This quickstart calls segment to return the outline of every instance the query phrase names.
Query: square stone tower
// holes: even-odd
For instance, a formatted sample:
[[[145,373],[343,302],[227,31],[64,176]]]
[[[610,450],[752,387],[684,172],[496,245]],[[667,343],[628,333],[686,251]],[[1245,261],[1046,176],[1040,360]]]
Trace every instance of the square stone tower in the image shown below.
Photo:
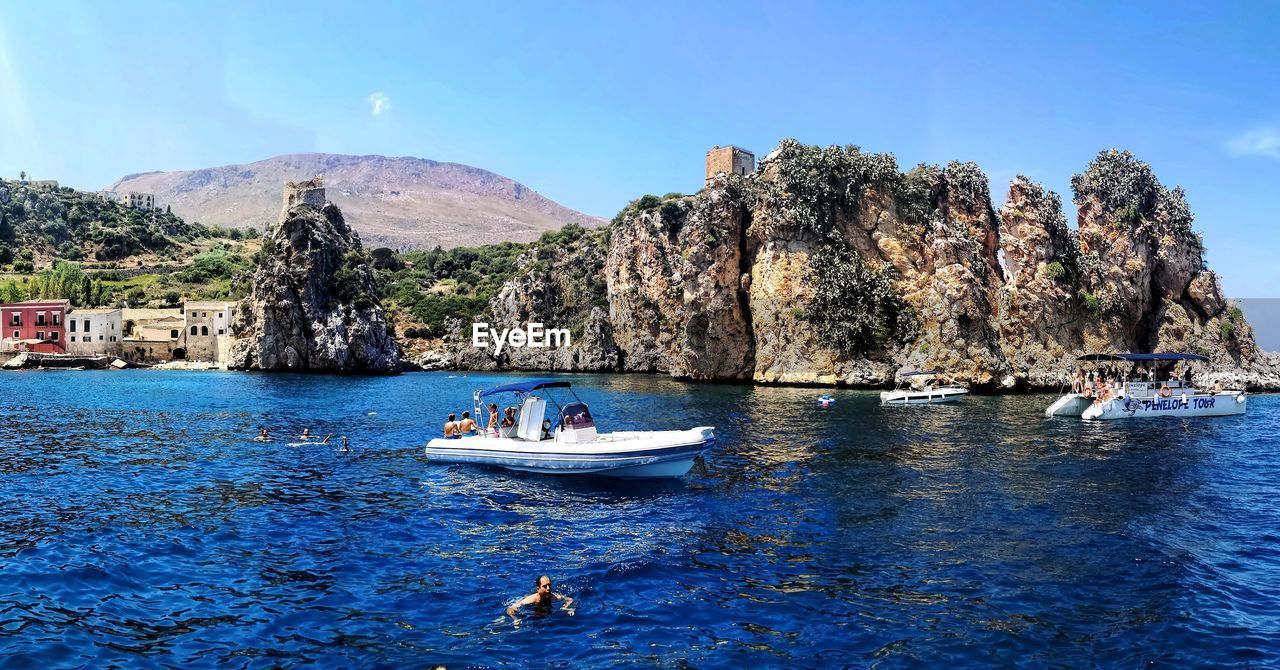
[[[706,153],[706,180],[710,181],[715,175],[721,172],[729,174],[745,175],[755,170],[755,161],[754,154],[749,151],[735,146],[730,145],[725,147],[715,146]]]

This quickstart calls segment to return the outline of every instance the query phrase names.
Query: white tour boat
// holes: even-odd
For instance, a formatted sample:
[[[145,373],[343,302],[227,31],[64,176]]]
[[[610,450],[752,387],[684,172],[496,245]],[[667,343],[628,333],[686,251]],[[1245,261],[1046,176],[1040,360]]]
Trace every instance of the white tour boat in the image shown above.
[[[955,402],[960,400],[970,392],[966,387],[951,385],[936,387],[929,383],[930,379],[937,375],[936,371],[929,371],[910,371],[898,375],[900,381],[898,387],[892,391],[881,392],[880,397],[882,404],[895,405],[909,405],[932,404]],[[917,388],[911,383],[915,381],[921,381],[923,386]]]
[[[1062,416],[1104,420],[1169,416],[1183,417],[1236,415],[1246,413],[1247,393],[1236,390],[1201,390],[1191,383],[1188,376],[1182,379],[1168,378],[1169,367],[1179,363],[1185,365],[1209,359],[1199,355],[1185,353],[1119,354],[1089,354],[1079,357],[1079,361],[1131,364],[1136,368],[1128,373],[1129,381],[1109,380],[1086,382],[1076,381],[1072,392],[1063,395],[1044,412],[1049,417]],[[1138,365],[1150,366],[1146,379],[1135,371]]]
[[[489,416],[483,410],[482,399],[501,394],[516,394],[516,425],[473,436],[432,439],[425,448],[429,462],[482,464],[529,472],[564,474],[590,474],[627,478],[681,477],[690,470],[696,458],[708,450],[715,437],[712,426],[666,431],[628,431],[598,434],[589,408],[574,395],[573,401],[561,406],[556,403],[555,422],[545,416],[549,399],[533,392],[553,388],[570,388],[570,382],[561,380],[533,380],[503,385],[474,393],[476,419]]]

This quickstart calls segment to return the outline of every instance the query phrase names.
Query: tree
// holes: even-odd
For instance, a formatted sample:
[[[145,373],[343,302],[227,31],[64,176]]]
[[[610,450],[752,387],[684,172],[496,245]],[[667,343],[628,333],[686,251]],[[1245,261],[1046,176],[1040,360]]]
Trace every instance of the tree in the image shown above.
[[[26,181],[26,175],[25,171],[20,171],[20,179],[21,183]]]

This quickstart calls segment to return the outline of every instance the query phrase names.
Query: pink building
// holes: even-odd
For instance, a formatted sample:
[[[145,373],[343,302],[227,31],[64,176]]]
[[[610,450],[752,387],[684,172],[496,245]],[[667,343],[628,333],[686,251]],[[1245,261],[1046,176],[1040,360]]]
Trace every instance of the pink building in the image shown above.
[[[69,306],[69,300],[30,300],[19,303],[0,305],[0,322],[3,326],[3,338],[0,342],[0,347],[9,351],[33,351],[45,353],[65,353],[66,336],[64,323]]]

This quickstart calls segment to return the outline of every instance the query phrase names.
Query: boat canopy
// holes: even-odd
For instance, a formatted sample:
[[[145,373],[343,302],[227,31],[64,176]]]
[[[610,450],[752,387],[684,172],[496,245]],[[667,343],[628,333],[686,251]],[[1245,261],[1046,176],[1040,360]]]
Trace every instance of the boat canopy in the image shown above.
[[[935,375],[938,373],[932,369],[927,371],[911,371],[900,373],[898,377],[926,376],[931,375]]]
[[[540,380],[529,380],[502,385],[490,388],[479,393],[477,397],[482,398],[495,394],[511,392],[520,393],[528,393],[539,389],[548,388],[567,388],[571,387],[570,381],[548,379]]]
[[[1124,353],[1114,354],[1092,353],[1081,356],[1076,360],[1085,361],[1118,361],[1141,362],[1192,361],[1209,361],[1207,357],[1201,355],[1186,353],[1168,353]]]

